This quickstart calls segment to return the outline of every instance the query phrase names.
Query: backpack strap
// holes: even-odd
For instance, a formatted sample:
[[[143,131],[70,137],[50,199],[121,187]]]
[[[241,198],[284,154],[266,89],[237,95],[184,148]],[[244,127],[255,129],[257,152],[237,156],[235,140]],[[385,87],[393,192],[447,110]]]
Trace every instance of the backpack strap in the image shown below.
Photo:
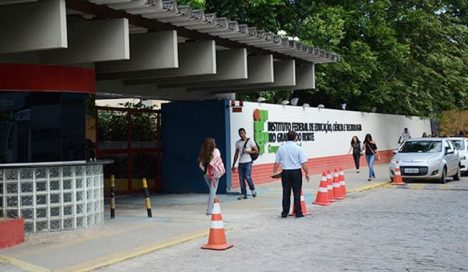
[[[245,143],[244,144],[244,150],[246,148],[247,144],[250,139],[251,138],[247,138]]]
[[[250,139],[251,138],[247,138],[244,144],[243,150],[242,151],[242,155],[244,152],[245,147],[246,149],[247,144]]]

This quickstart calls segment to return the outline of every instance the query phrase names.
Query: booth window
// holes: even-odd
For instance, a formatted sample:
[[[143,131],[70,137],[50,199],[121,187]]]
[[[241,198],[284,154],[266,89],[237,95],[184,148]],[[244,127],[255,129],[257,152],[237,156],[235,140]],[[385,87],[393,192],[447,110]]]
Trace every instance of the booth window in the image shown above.
[[[0,94],[0,163],[13,163],[59,161],[84,160],[85,130],[85,102],[86,94],[61,93],[35,92],[2,92]]]

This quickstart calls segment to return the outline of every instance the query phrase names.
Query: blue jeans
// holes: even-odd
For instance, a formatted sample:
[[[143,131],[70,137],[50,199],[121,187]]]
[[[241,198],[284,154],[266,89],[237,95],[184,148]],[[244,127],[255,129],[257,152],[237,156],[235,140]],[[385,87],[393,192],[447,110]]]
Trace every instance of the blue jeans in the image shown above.
[[[204,179],[209,189],[209,196],[207,208],[207,214],[211,214],[212,212],[213,207],[214,203],[214,199],[216,195],[217,188],[219,180],[220,179],[214,179],[214,183],[212,179],[206,175],[204,175]]]
[[[374,165],[375,159],[375,155],[366,155],[366,159],[368,164],[369,170],[369,178],[375,178]]]
[[[238,167],[239,175],[239,179],[241,190],[241,192],[245,197],[247,194],[245,181],[247,181],[250,190],[255,190],[255,188],[251,175],[252,166],[252,162],[247,162],[249,163],[239,163]]]

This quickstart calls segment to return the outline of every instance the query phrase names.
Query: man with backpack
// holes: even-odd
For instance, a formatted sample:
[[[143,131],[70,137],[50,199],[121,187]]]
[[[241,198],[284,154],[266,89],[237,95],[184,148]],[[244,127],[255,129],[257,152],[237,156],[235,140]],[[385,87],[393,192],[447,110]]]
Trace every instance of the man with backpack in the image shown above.
[[[242,195],[237,199],[247,199],[247,193],[245,181],[247,181],[249,188],[252,192],[252,196],[256,197],[255,187],[251,176],[253,157],[255,160],[258,156],[258,148],[254,140],[247,137],[246,132],[244,128],[240,128],[238,131],[240,138],[236,143],[236,149],[233,161],[232,170],[234,173],[236,169],[235,165],[239,157],[238,171],[241,190]]]

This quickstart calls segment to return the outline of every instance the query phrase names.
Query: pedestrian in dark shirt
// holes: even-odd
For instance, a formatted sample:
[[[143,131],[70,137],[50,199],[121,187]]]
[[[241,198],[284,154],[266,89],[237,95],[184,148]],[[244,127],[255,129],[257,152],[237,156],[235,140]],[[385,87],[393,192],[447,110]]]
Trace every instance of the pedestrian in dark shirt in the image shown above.
[[[380,155],[379,155],[376,143],[373,140],[371,134],[366,134],[364,142],[363,142],[365,150],[366,160],[368,164],[369,170],[368,181],[370,181],[375,178],[374,163],[375,161],[380,159]]]
[[[349,154],[350,154],[352,150],[352,154],[354,161],[356,169],[356,173],[359,173],[360,163],[360,158],[362,154],[362,146],[360,141],[358,137],[357,136],[353,136],[350,145],[351,145],[349,150],[348,153]]]

